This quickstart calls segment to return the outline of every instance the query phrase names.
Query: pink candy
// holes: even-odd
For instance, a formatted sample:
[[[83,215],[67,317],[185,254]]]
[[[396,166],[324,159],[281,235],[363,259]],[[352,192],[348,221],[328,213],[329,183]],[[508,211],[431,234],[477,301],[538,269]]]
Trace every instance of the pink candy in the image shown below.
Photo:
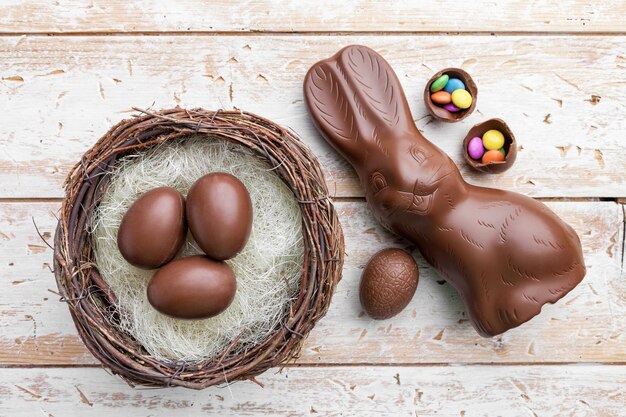
[[[478,137],[473,137],[468,144],[468,153],[471,158],[476,160],[480,160],[485,152],[485,147],[484,149],[482,138]]]

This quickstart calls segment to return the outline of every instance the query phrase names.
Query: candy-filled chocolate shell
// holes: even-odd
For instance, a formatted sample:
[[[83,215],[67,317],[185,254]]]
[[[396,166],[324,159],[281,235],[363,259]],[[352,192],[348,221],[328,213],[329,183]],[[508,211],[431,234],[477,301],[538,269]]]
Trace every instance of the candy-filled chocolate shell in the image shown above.
[[[129,209],[123,218],[118,231],[117,241],[118,247],[122,255],[130,264],[143,269],[154,269],[173,259],[184,242],[186,230],[184,197],[176,189],[169,187],[160,187],[151,190],[139,197]]]
[[[233,271],[226,263],[213,260],[204,256],[191,256],[170,262],[155,273],[149,283],[147,291],[148,300],[157,311],[175,318],[186,319],[202,319],[212,317],[224,311],[233,301],[236,291],[236,280]]]
[[[445,122],[457,122],[463,120],[473,112],[476,106],[478,90],[476,85],[470,75],[465,71],[459,68],[446,68],[436,73],[427,83],[424,89],[424,102],[427,109],[432,116],[436,119]],[[430,85],[442,75],[447,74],[451,78],[456,78],[461,80],[472,97],[472,103],[469,108],[455,112],[451,112],[436,104],[431,99]]]
[[[509,126],[501,119],[497,118],[493,118],[475,125],[469,130],[463,142],[463,154],[465,159],[469,166],[479,171],[490,173],[500,173],[505,171],[511,167],[515,161],[517,154],[517,146],[515,138]],[[468,152],[468,144],[473,137],[482,137],[485,132],[492,129],[500,131],[504,137],[504,142],[505,160],[500,162],[492,162],[485,164],[479,160],[475,160],[471,158]]]
[[[222,260],[230,259],[239,253],[245,245],[251,233],[253,212],[250,196],[244,184],[231,174],[220,172],[205,175],[196,181],[189,191],[187,198],[186,212],[190,230],[194,238],[202,250],[213,259]]]

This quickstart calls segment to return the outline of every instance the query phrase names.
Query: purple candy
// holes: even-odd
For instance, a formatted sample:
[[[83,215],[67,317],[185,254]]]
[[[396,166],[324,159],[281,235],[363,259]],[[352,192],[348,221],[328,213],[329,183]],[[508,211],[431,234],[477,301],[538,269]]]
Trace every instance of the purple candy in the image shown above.
[[[479,137],[474,137],[469,141],[468,146],[468,152],[471,158],[476,160],[480,160],[484,154],[485,150],[482,139]]]
[[[461,109],[456,106],[453,103],[449,103],[445,105],[444,104],[443,108],[450,112],[457,112],[461,110]]]

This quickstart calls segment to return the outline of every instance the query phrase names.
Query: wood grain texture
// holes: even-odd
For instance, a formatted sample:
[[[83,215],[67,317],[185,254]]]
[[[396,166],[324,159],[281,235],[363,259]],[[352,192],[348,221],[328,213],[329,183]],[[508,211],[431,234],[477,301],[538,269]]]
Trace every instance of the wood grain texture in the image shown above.
[[[447,416],[451,417],[496,416],[514,417],[525,416],[548,416],[605,417],[623,415],[623,405],[626,400],[626,393],[622,388],[626,382],[625,366],[573,366],[554,366],[380,367],[351,367],[287,368],[279,372],[269,371],[257,378],[263,387],[251,382],[240,382],[225,388],[215,387],[202,391],[150,389],[132,390],[124,382],[100,369],[0,369],[0,417],[67,416],[82,416],[122,415],[127,417],[150,416],[230,415],[245,416],[393,416]]]
[[[625,32],[623,18],[626,8],[624,1],[614,0],[599,2],[576,0],[536,3],[520,0],[494,2],[485,0],[444,4],[435,0],[403,1],[354,0],[338,2],[320,1],[312,8],[297,1],[265,0],[230,1],[222,0],[207,2],[191,0],[169,0],[134,2],[119,0],[68,0],[53,2],[37,0],[3,0],[0,10],[0,32],[47,33],[82,32],[190,32],[204,31],[261,32],[265,31],[280,32],[307,31],[333,32],[342,31],[427,31],[462,32],[467,31],[494,32],[549,32],[560,31],[583,32]]]
[[[295,130],[320,158],[333,196],[363,196],[355,174],[343,159],[327,146],[311,124],[302,99],[302,81],[307,70],[318,59],[329,56],[346,44],[365,43],[381,53],[393,66],[401,80],[419,128],[459,164],[465,177],[474,184],[510,189],[537,197],[624,197],[626,193],[626,143],[623,139],[626,119],[617,116],[626,110],[626,44],[622,37],[555,36],[550,38],[514,36],[501,37],[469,36],[457,37],[435,36],[334,37],[322,36],[170,36],[156,37],[126,36],[120,37],[0,37],[0,60],[5,64],[0,71],[0,113],[6,115],[0,129],[0,198],[62,197],[62,182],[68,170],[90,146],[116,122],[131,115],[130,106],[162,108],[178,105],[185,107],[228,108],[234,106],[260,114]],[[461,141],[471,126],[490,117],[502,117],[515,133],[519,146],[517,163],[502,175],[487,175],[471,171],[462,160]],[[424,83],[437,69],[457,65],[470,72],[479,86],[477,110],[463,122],[452,124],[433,123],[424,106],[422,96]]]
[[[338,287],[328,314],[314,329],[301,352],[300,364],[465,363],[626,362],[626,281],[620,266],[622,255],[623,215],[621,206],[611,202],[551,202],[547,205],[574,227],[581,238],[588,270],[585,280],[558,304],[546,306],[540,315],[522,326],[496,338],[485,339],[477,335],[467,320],[460,299],[453,289],[434,273],[415,250],[407,242],[382,230],[371,216],[364,202],[338,202],[336,206],[345,231],[346,261],[343,278]],[[50,238],[56,223],[55,216],[59,203],[0,203],[0,264],[3,270],[0,285],[0,364],[39,365],[80,365],[97,363],[84,348],[76,333],[67,308],[52,291],[56,291],[56,285],[48,267],[51,262],[51,252],[39,238],[33,224],[34,219],[44,237]],[[371,255],[381,249],[392,246],[413,250],[420,267],[420,281],[415,297],[400,315],[385,321],[373,321],[363,314],[358,301],[358,288],[361,272]]]

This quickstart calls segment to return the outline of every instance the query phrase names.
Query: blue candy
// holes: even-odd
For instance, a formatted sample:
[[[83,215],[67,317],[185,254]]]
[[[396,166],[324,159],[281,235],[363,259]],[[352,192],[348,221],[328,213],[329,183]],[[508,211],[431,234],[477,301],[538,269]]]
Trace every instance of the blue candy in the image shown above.
[[[461,89],[465,89],[465,85],[464,84],[460,79],[454,78],[450,78],[446,85],[445,84],[444,91],[445,91],[451,94],[453,92],[456,90]]]

